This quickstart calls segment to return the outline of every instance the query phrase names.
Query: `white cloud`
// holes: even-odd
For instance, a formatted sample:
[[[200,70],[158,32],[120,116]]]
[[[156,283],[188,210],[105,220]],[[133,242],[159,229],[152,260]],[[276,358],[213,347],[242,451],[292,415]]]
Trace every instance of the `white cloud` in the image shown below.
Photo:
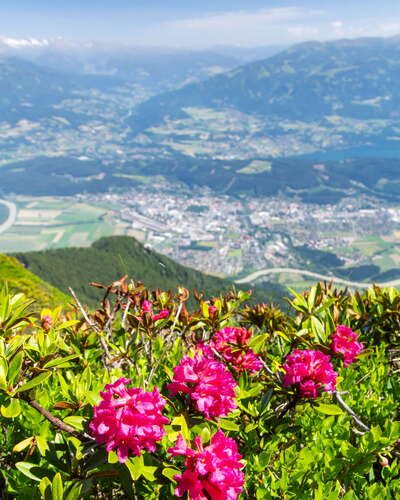
[[[399,35],[400,33],[400,22],[390,22],[386,23],[383,23],[378,26],[378,30],[384,34],[384,36],[388,36]]]
[[[297,26],[292,26],[287,28],[287,32],[291,38],[298,40],[302,40],[309,39],[317,37],[320,33],[318,27],[311,26],[307,25],[299,25]]]
[[[312,20],[317,20],[323,15],[323,11],[296,7],[284,7],[280,8],[263,9],[256,11],[238,11],[166,22],[153,27],[153,31],[158,38],[164,35],[171,44],[193,44],[197,45],[236,44],[252,45],[286,43],[299,38],[301,29],[306,36],[316,33]]]
[[[335,29],[340,29],[344,27],[344,25],[343,21],[333,21],[330,23],[332,28]]]
[[[387,23],[383,20],[358,18],[344,21],[336,17],[337,13],[326,10],[292,6],[288,7],[262,9],[255,11],[243,11],[227,12],[193,18],[182,19],[155,24],[148,28],[143,28],[138,34],[142,43],[154,45],[167,45],[199,47],[205,47],[215,45],[235,45],[254,46],[278,44],[283,45],[309,40],[328,40],[338,38],[352,38],[366,36],[389,36],[400,32],[400,23],[391,20]]]

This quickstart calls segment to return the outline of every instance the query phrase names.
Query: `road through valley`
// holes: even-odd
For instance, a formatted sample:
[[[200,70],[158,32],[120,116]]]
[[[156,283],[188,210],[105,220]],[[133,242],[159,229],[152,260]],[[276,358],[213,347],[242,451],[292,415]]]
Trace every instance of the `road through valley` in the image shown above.
[[[306,270],[287,268],[269,268],[256,271],[244,277],[234,281],[239,284],[252,282],[262,276],[266,276],[274,274],[288,273],[293,274],[298,274],[304,276],[308,276],[320,280],[330,282],[330,281],[347,286],[357,288],[367,288],[372,285],[372,283],[368,283],[352,281],[330,275],[322,274]],[[391,286],[395,287],[400,285],[400,279],[394,280],[382,283],[377,283],[375,284],[381,287],[387,287]]]
[[[0,233],[4,232],[10,228],[15,223],[17,216],[17,207],[15,203],[8,201],[4,200],[0,200],[0,204],[5,205],[9,210],[9,214],[7,219],[4,223],[0,224]]]

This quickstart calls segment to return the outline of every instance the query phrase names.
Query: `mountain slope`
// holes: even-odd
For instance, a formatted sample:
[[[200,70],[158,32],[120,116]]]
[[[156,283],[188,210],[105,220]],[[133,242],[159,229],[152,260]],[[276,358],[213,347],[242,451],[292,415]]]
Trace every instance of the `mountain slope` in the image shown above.
[[[66,295],[36,276],[28,270],[16,259],[10,256],[0,254],[0,285],[6,282],[9,288],[23,293],[30,298],[35,300],[39,306],[44,307],[54,306],[60,304],[66,303],[69,299]]]
[[[203,80],[223,71],[227,71],[248,61],[266,58],[284,49],[280,46],[266,46],[249,48],[233,46],[218,46],[203,50],[199,50],[165,47],[130,46],[114,44],[91,42],[80,43],[59,39],[11,39],[0,36],[0,54],[21,58],[66,74],[111,75],[136,85],[144,85],[152,94],[173,89],[190,82]]]
[[[374,117],[379,118],[398,117],[399,113],[394,106],[400,101],[400,89],[398,85],[400,74],[400,42],[396,39],[363,39],[328,42],[311,42],[297,45],[265,60],[251,63],[203,82],[190,85],[176,91],[155,97],[137,107],[135,123],[140,123],[144,115],[151,115],[152,123],[158,123],[167,116],[173,117],[182,116],[182,108],[197,106],[218,108],[231,107],[245,113],[254,113],[265,116],[279,116],[283,119],[313,120],[323,118],[328,115],[336,114],[357,118]]]
[[[341,40],[330,42],[310,42],[297,45],[265,60],[250,63],[202,82],[189,85],[175,91],[156,96],[136,107],[129,121],[133,135],[146,130],[156,143],[170,144],[174,141],[184,145],[190,138],[187,131],[191,130],[191,139],[207,135],[207,149],[214,141],[212,154],[221,156],[223,149],[219,144],[228,144],[226,158],[233,154],[247,154],[251,150],[276,155],[298,154],[331,148],[370,144],[377,140],[391,140],[398,135],[400,120],[400,42],[399,38],[377,39]],[[217,128],[211,121],[211,116],[216,117],[219,113],[220,122]],[[263,140],[267,138],[272,142],[266,145]],[[244,145],[237,150],[242,139]],[[182,138],[175,140],[181,132]]]
[[[74,115],[61,110],[55,110],[54,106],[58,104],[63,100],[72,97],[75,92],[92,88],[105,89],[121,83],[118,79],[103,75],[69,75],[14,57],[0,57],[0,108],[1,120],[12,123],[22,119],[36,120],[42,118],[48,118],[54,115],[69,118]]]
[[[3,57],[16,58],[27,61],[53,71],[67,75],[108,76],[130,84],[143,86],[152,94],[176,88],[192,81],[202,80],[221,72],[230,70],[240,64],[240,60],[232,54],[223,54],[213,50],[191,50],[157,47],[146,47],[96,43],[71,43],[61,40],[13,40],[0,37],[0,53]]]
[[[143,86],[154,94],[181,86],[192,81],[202,80],[221,72],[226,71],[238,65],[239,61],[232,57],[222,55],[209,51],[190,51],[167,49],[145,49],[137,47],[132,48],[110,49],[100,49],[52,50],[42,51],[31,59],[40,64],[70,74],[101,75],[111,75],[131,84]]]
[[[195,287],[200,291],[204,290],[209,296],[216,295],[231,290],[233,286],[232,282],[207,275],[179,264],[164,256],[145,248],[134,238],[119,236],[102,238],[94,243],[88,248],[69,248],[35,252],[18,253],[14,256],[34,273],[51,283],[65,293],[71,286],[83,302],[91,306],[95,306],[102,294],[97,288],[90,287],[89,283],[95,281],[106,285],[118,279],[126,274],[135,281],[141,280],[150,289],[161,288],[176,291],[177,286],[185,286],[191,291]],[[265,302],[272,300],[276,302],[284,295],[283,290],[278,286],[266,292],[259,288],[254,293],[258,301]],[[249,288],[242,286],[237,288],[245,290]]]

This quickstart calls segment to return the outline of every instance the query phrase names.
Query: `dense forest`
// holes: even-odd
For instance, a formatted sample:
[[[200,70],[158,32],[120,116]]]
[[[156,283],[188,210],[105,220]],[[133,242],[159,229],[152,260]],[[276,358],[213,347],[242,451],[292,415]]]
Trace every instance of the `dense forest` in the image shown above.
[[[358,158],[343,160],[324,160],[321,167],[318,157],[312,158],[256,158],[257,161],[268,162],[269,168],[258,172],[248,171],[249,160],[223,160],[204,158],[193,158],[171,150],[163,157],[117,162],[113,165],[106,165],[97,159],[83,160],[73,157],[50,157],[42,156],[29,160],[14,162],[2,167],[1,192],[40,196],[51,195],[66,196],[84,192],[89,193],[105,192],[111,189],[128,189],[138,185],[140,176],[166,178],[171,182],[182,183],[190,188],[207,187],[215,192],[236,196],[248,195],[253,196],[275,196],[280,194],[309,203],[322,204],[334,204],[344,197],[366,194],[390,201],[398,201],[400,196],[399,158]],[[30,178],[30,182],[26,183],[27,174]]]
[[[88,285],[92,282],[109,283],[117,280],[126,274],[135,281],[143,280],[151,287],[175,290],[179,286],[184,286],[190,290],[196,287],[199,292],[206,290],[210,296],[227,292],[233,288],[234,284],[230,281],[208,275],[181,265],[166,257],[146,248],[134,238],[121,236],[102,238],[88,248],[68,248],[34,252],[18,253],[14,256],[31,271],[63,292],[68,294],[68,286],[76,292],[83,302],[89,305],[95,305],[101,296],[101,290]],[[260,302],[280,302],[285,292],[279,285],[271,285],[267,288],[254,287],[253,294],[254,299]],[[246,286],[242,285],[236,288],[248,290]],[[192,304],[192,297],[188,302]]]

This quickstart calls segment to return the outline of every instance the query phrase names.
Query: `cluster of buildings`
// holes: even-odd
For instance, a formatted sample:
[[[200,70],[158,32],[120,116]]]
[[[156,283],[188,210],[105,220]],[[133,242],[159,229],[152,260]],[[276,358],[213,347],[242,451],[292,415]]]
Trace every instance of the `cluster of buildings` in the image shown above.
[[[130,224],[134,234],[147,245],[184,264],[212,274],[228,276],[241,275],[263,268],[284,266],[295,267],[298,263],[295,247],[305,245],[312,249],[335,251],[346,263],[356,265],[360,259],[359,253],[352,245],[354,241],[369,235],[379,236],[391,233],[400,220],[400,210],[383,207],[381,203],[369,198],[345,199],[336,205],[312,205],[279,197],[259,198],[232,197],[225,195],[217,195],[204,188],[189,192],[186,187],[161,186],[144,187],[131,192],[107,194],[107,202],[112,206],[119,206],[118,217],[124,222]]]

